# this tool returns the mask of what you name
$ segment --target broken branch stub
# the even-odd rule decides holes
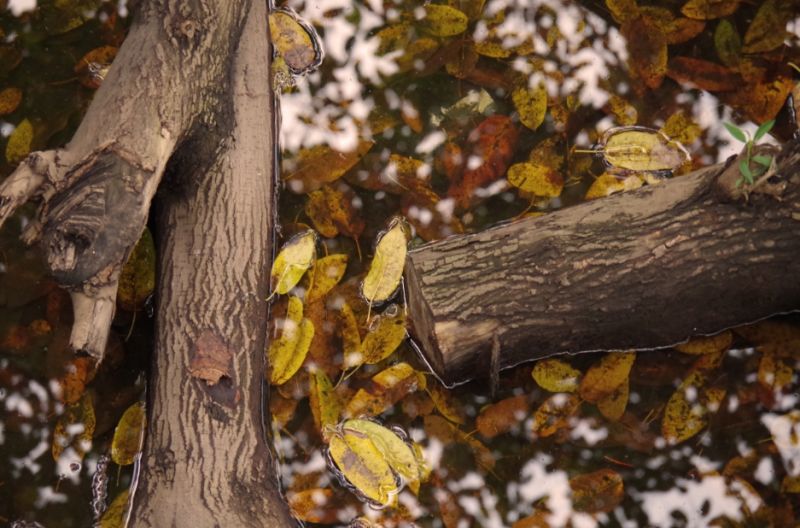
[[[708,334],[784,312],[800,309],[800,283],[793,279],[800,271],[800,140],[795,140],[782,149],[768,194],[755,189],[745,198],[731,199],[730,176],[720,164],[657,185],[584,203],[543,216],[497,226],[480,233],[455,236],[416,248],[408,254],[405,274],[412,335],[433,368],[448,383],[462,382],[492,371],[492,343],[497,338],[501,348],[495,364],[501,368],[557,354],[604,350],[640,350],[667,347],[697,335]],[[773,191],[777,184],[783,189],[777,197]]]

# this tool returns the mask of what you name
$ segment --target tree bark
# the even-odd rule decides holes
[[[102,361],[114,308],[119,273],[147,221],[151,201],[164,176],[157,236],[160,256],[156,347],[148,407],[148,433],[130,527],[294,526],[281,495],[262,420],[262,385],[266,347],[268,282],[273,212],[274,124],[270,83],[266,3],[255,0],[151,0],[142,3],[128,35],[73,139],[61,150],[33,153],[0,186],[0,224],[28,198],[37,195],[43,200],[37,218],[23,235],[30,242],[41,241],[53,276],[72,293],[75,318],[71,346]]]
[[[800,191],[800,141],[796,140],[785,147],[778,161],[778,174],[754,187],[748,196],[737,186],[739,161],[734,160],[656,185],[579,205],[542,216],[501,225],[479,233],[451,237],[408,252],[405,277],[413,336],[434,371],[447,383],[457,383],[523,362],[557,354],[605,350],[651,349],[674,345],[694,335],[706,335],[800,307]]]

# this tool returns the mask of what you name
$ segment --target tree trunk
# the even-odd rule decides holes
[[[218,526],[294,526],[280,492],[262,421],[262,386],[267,327],[267,296],[273,212],[274,139],[266,3],[255,0],[144,0],[127,37],[73,139],[63,150],[32,153],[0,186],[0,225],[18,206],[37,193],[42,199],[38,218],[23,235],[30,242],[41,240],[52,273],[72,294],[75,317],[71,346],[102,360],[114,308],[119,273],[147,221],[151,201],[163,176],[165,181],[157,235],[160,255],[156,353],[149,396],[147,437],[131,526],[204,528]]]
[[[650,349],[674,345],[694,335],[709,334],[800,307],[800,192],[800,139],[786,146],[778,162],[778,174],[756,186],[747,197],[737,185],[739,161],[698,171],[661,184],[564,209],[547,215],[498,226],[480,233],[451,237],[410,251],[406,264],[406,282],[413,336],[432,367],[447,383],[457,383],[527,361],[561,353],[605,350]]]

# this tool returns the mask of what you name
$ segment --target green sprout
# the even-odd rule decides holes
[[[755,179],[767,172],[773,161],[772,155],[753,155],[752,151],[757,142],[765,136],[774,127],[775,121],[774,119],[760,125],[752,139],[747,132],[732,124],[728,123],[722,123],[730,134],[737,140],[745,144],[745,152],[744,157],[739,164],[739,169],[742,176],[736,183],[738,188],[744,183],[750,185],[754,185]],[[751,170],[751,161],[756,163],[755,168]]]

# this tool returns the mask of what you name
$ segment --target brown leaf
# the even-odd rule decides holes
[[[82,57],[74,67],[74,71],[83,85],[91,89],[97,89],[101,84],[109,67],[117,54],[118,48],[111,46],[101,46],[90,51]]]
[[[569,426],[569,420],[576,412],[580,404],[580,399],[574,394],[559,393],[551,396],[541,404],[534,414],[532,430],[539,437],[546,437],[551,436],[560,430]]]
[[[20,89],[15,87],[8,87],[0,91],[0,116],[9,114],[15,111],[19,105],[22,99],[22,93]]]
[[[575,510],[588,513],[609,513],[621,503],[624,497],[624,487],[622,478],[620,474],[610,469],[602,469],[597,471],[572,477],[569,482],[572,493],[573,506]]]
[[[724,66],[700,59],[688,57],[676,57],[670,60],[667,75],[678,82],[693,85],[701,89],[713,92],[734,90],[742,84],[742,80],[738,73],[732,71]]]
[[[65,374],[58,381],[61,389],[60,396],[60,400],[66,404],[72,404],[77,403],[85,391],[87,385],[95,375],[95,363],[93,359],[89,357],[75,357],[69,362],[65,368]]]
[[[528,399],[525,393],[517,396],[511,397],[490,405],[482,409],[476,420],[476,427],[479,433],[486,438],[490,438],[506,432],[510,430],[516,425],[526,418],[529,413]]]
[[[189,366],[190,376],[206,381],[208,385],[215,385],[224,377],[232,377],[233,352],[217,334],[210,330],[204,330],[194,344]]]
[[[732,14],[738,9],[740,0],[690,0],[681,8],[681,12],[688,17],[701,20],[706,20],[724,17]]]
[[[745,34],[742,52],[747,53],[761,53],[773,50],[781,46],[787,37],[786,28],[787,23],[793,15],[791,7],[793,3],[777,0],[766,0],[761,5]]]
[[[326,488],[314,488],[300,491],[289,491],[287,494],[287,501],[292,513],[292,516],[301,521],[310,523],[331,524],[337,524],[339,520],[339,503],[333,499],[333,490]]]
[[[756,123],[763,123],[776,117],[794,86],[794,82],[790,76],[779,76],[773,80],[744,86],[734,92],[730,92],[720,95],[722,101],[743,113],[749,119]]]
[[[482,122],[469,135],[467,139],[467,145],[464,150],[468,152],[465,159],[478,159],[483,162],[477,167],[465,169],[458,179],[452,181],[447,195],[455,198],[460,208],[468,208],[474,199],[474,194],[477,189],[497,180],[503,176],[513,155],[518,137],[518,132],[510,117],[501,115],[495,115],[487,118]]]
[[[360,140],[353,151],[343,152],[337,151],[326,145],[321,145],[301,150],[295,158],[284,160],[282,172],[282,177],[291,191],[297,193],[307,193],[318,189],[324,184],[338,180],[358,162],[375,143],[370,140]]]
[[[659,87],[667,70],[667,41],[664,31],[646,17],[640,17],[623,22],[619,30],[628,42],[629,58],[629,65],[634,74],[649,88],[654,89]]]
[[[693,338],[687,342],[673,347],[677,350],[685,354],[698,355],[724,352],[729,348],[733,340],[733,335],[731,331],[727,330],[719,334],[712,336]]]

